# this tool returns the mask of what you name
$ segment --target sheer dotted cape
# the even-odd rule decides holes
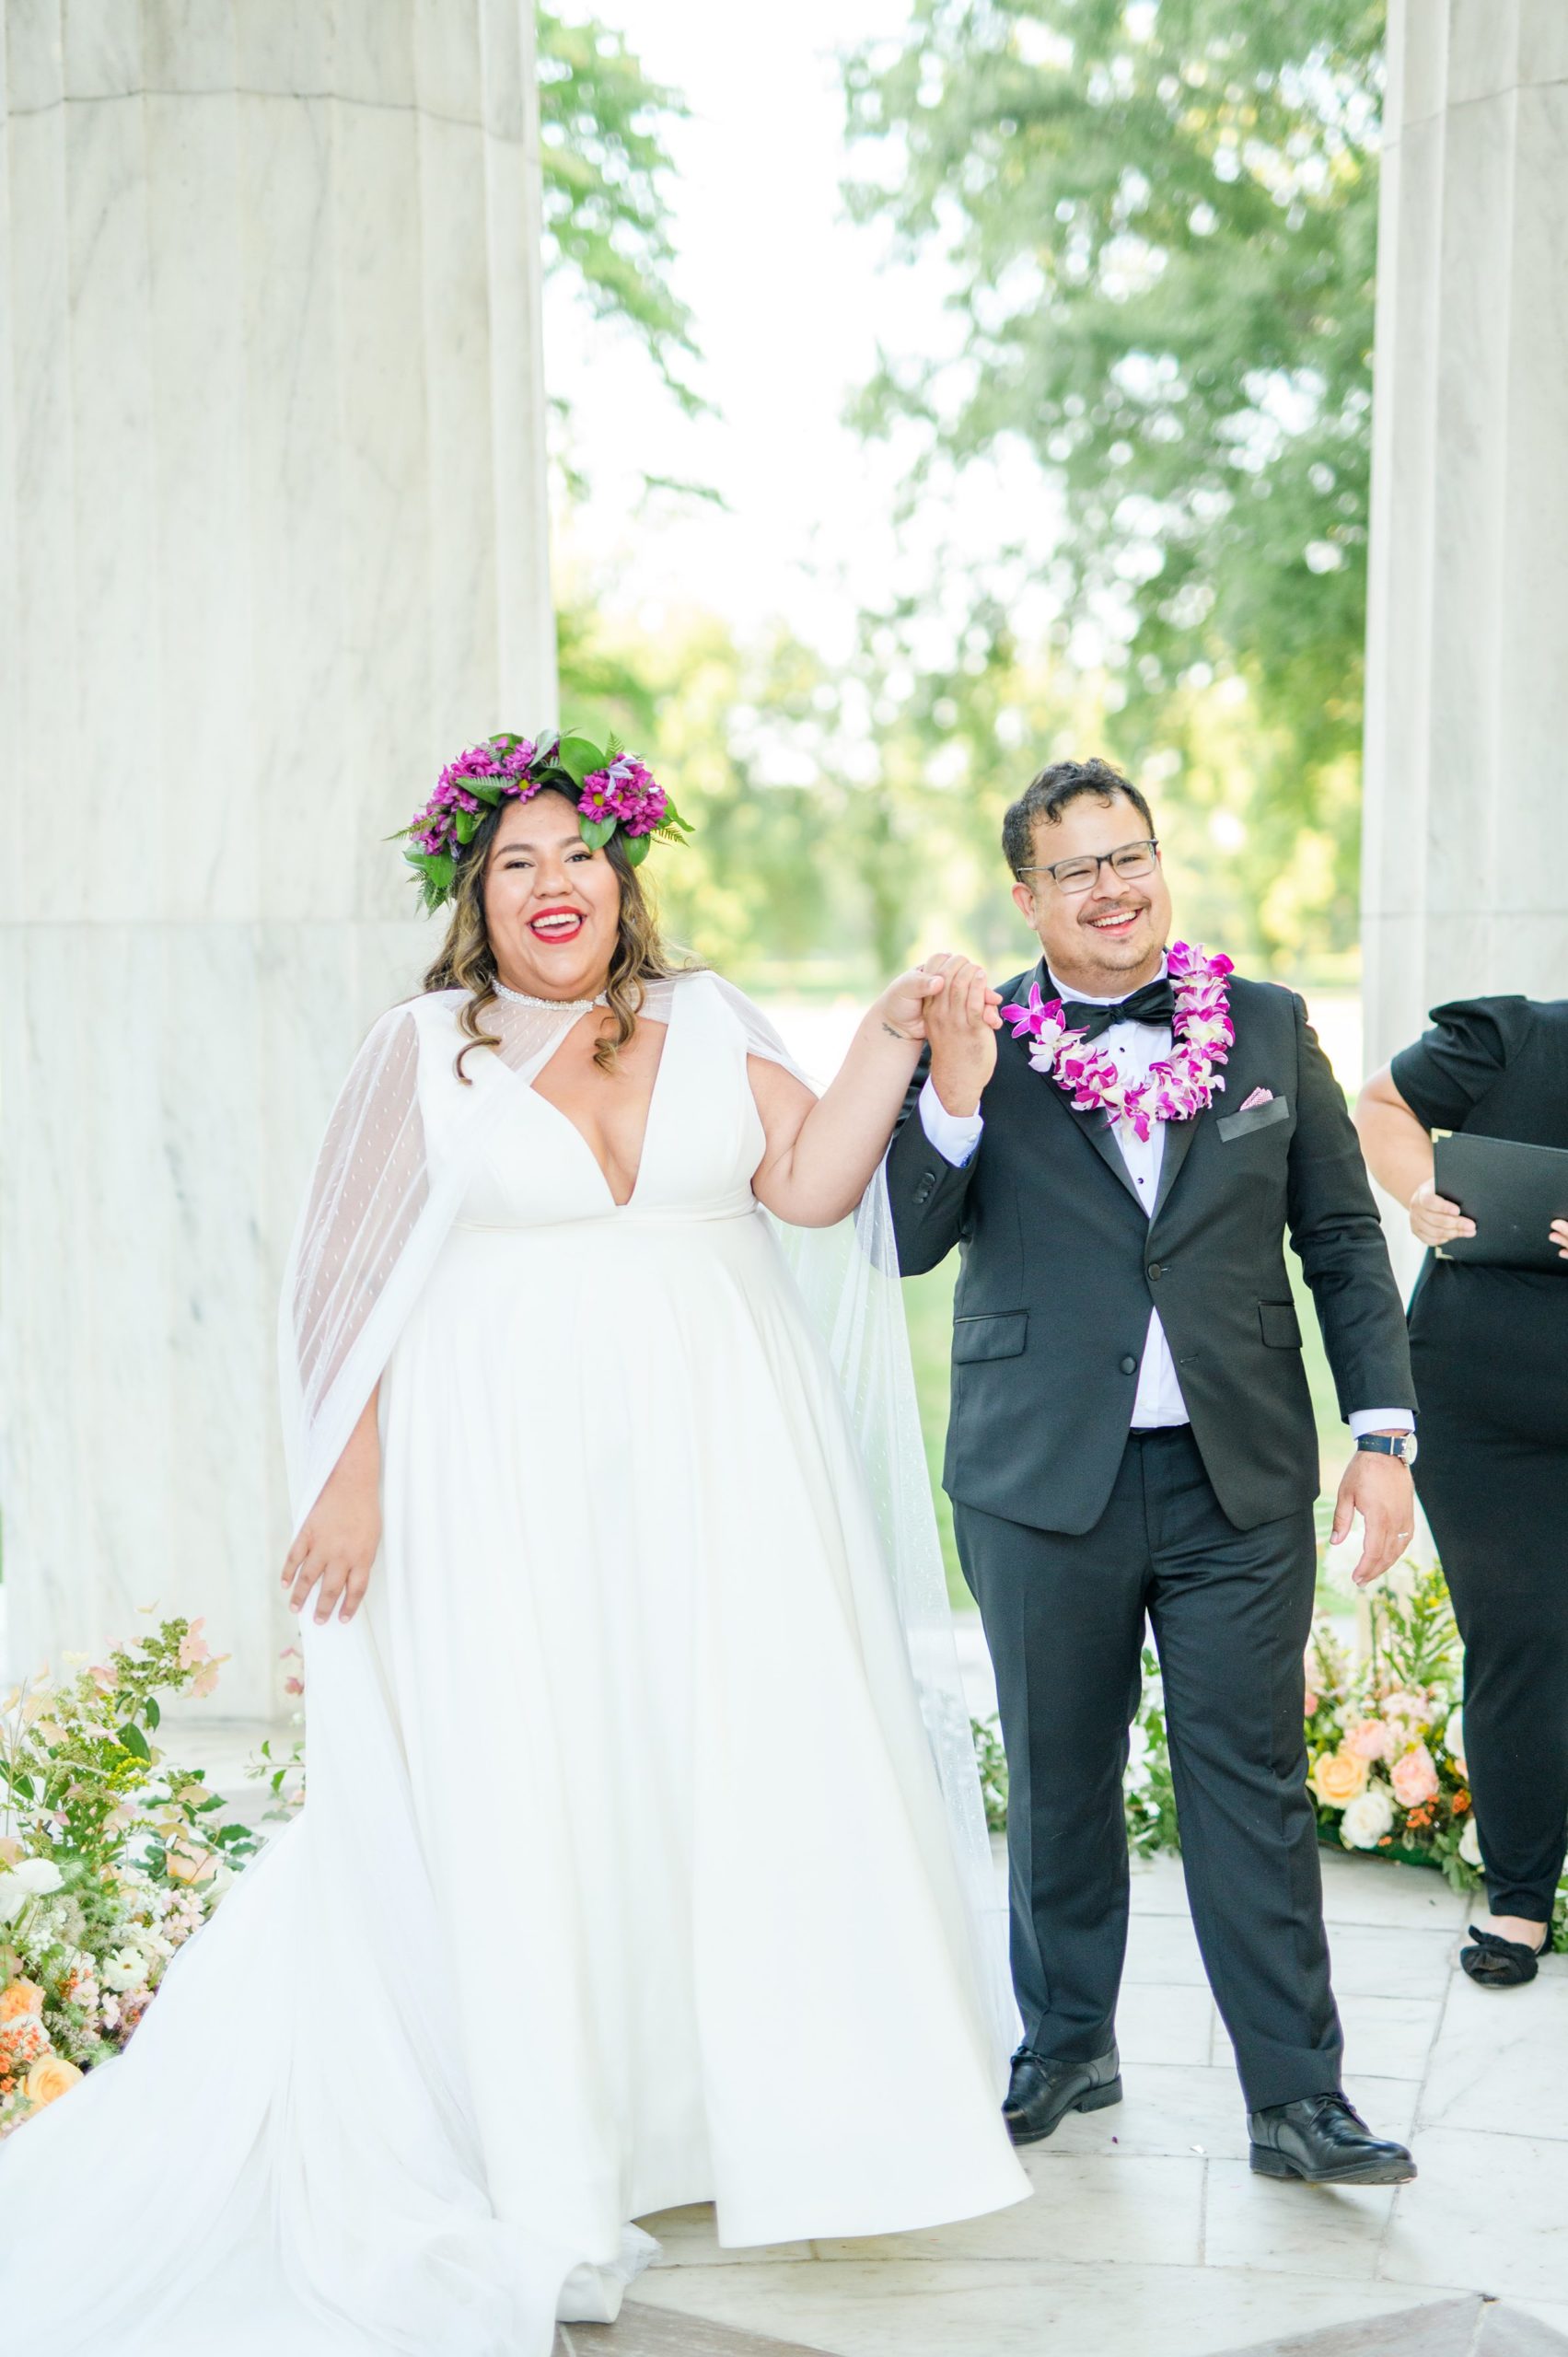
[[[372,1028],[331,1112],[285,1276],[280,1340],[283,1421],[295,1527],[302,1526],[371,1396],[453,1222],[477,1156],[511,1089],[462,1086],[454,1070],[461,990],[431,993],[393,1008]],[[795,1281],[830,1353],[863,1458],[884,1542],[880,1573],[890,1582],[946,1806],[973,1939],[976,1991],[1000,2073],[1016,2038],[1016,2020],[1005,1967],[1005,1910],[993,1866],[919,1422],[885,1173],[878,1168],[854,1216],[827,1230],[775,1225]],[[500,999],[484,1016],[500,1045],[472,1052],[467,1068],[494,1054],[520,1087],[543,1069],[580,1016],[570,1010]],[[744,1035],[748,1052],[806,1078],[766,1016],[735,987],[711,974]],[[644,1014],[667,1021],[675,993],[695,978],[679,975],[649,986]]]

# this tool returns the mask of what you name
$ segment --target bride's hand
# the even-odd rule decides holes
[[[315,1621],[324,1624],[340,1606],[342,1621],[352,1620],[364,1599],[381,1538],[381,1517],[377,1489],[355,1478],[342,1481],[336,1473],[327,1485],[289,1552],[281,1577],[289,1590],[289,1608],[299,1614],[316,1590]]]
[[[999,994],[988,987],[982,970],[963,959],[944,952],[927,958],[922,966],[900,974],[882,994],[874,1010],[889,1029],[911,1040],[924,1041],[931,1037],[927,1022],[932,1002],[947,991],[951,996],[950,1013],[955,1020],[1000,1028]]]

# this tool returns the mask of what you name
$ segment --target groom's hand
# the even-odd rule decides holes
[[[1349,1461],[1338,1491],[1330,1542],[1337,1545],[1349,1536],[1356,1512],[1363,1517],[1363,1551],[1351,1577],[1358,1588],[1371,1585],[1399,1561],[1414,1532],[1414,1493],[1411,1471],[1400,1457],[1358,1449]]]
[[[931,1052],[931,1079],[943,1107],[951,1114],[969,1117],[978,1110],[981,1096],[996,1066],[996,1035],[1001,1024],[999,993],[991,989],[981,968],[952,953],[938,953],[922,960],[922,971],[944,977],[944,988],[925,1007],[925,1028]]]

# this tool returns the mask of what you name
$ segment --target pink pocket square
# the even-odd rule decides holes
[[[1266,1087],[1259,1087],[1252,1092],[1237,1110],[1244,1112],[1273,1101],[1273,1092]]]

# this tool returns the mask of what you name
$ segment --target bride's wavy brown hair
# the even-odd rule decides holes
[[[484,1014],[497,1001],[496,967],[484,914],[484,886],[492,847],[510,797],[486,813],[460,860],[455,877],[447,932],[440,951],[423,979],[426,993],[459,987],[470,993],[458,1019],[470,1045],[459,1051],[456,1063],[457,1076],[466,1085],[473,1085],[462,1066],[471,1046],[501,1047],[501,1037],[484,1027]],[[604,851],[617,875],[620,893],[619,922],[605,996],[615,1028],[597,1041],[593,1059],[603,1071],[613,1072],[620,1051],[633,1039],[648,983],[693,969],[694,960],[673,960],[637,871],[628,860],[619,829]]]

